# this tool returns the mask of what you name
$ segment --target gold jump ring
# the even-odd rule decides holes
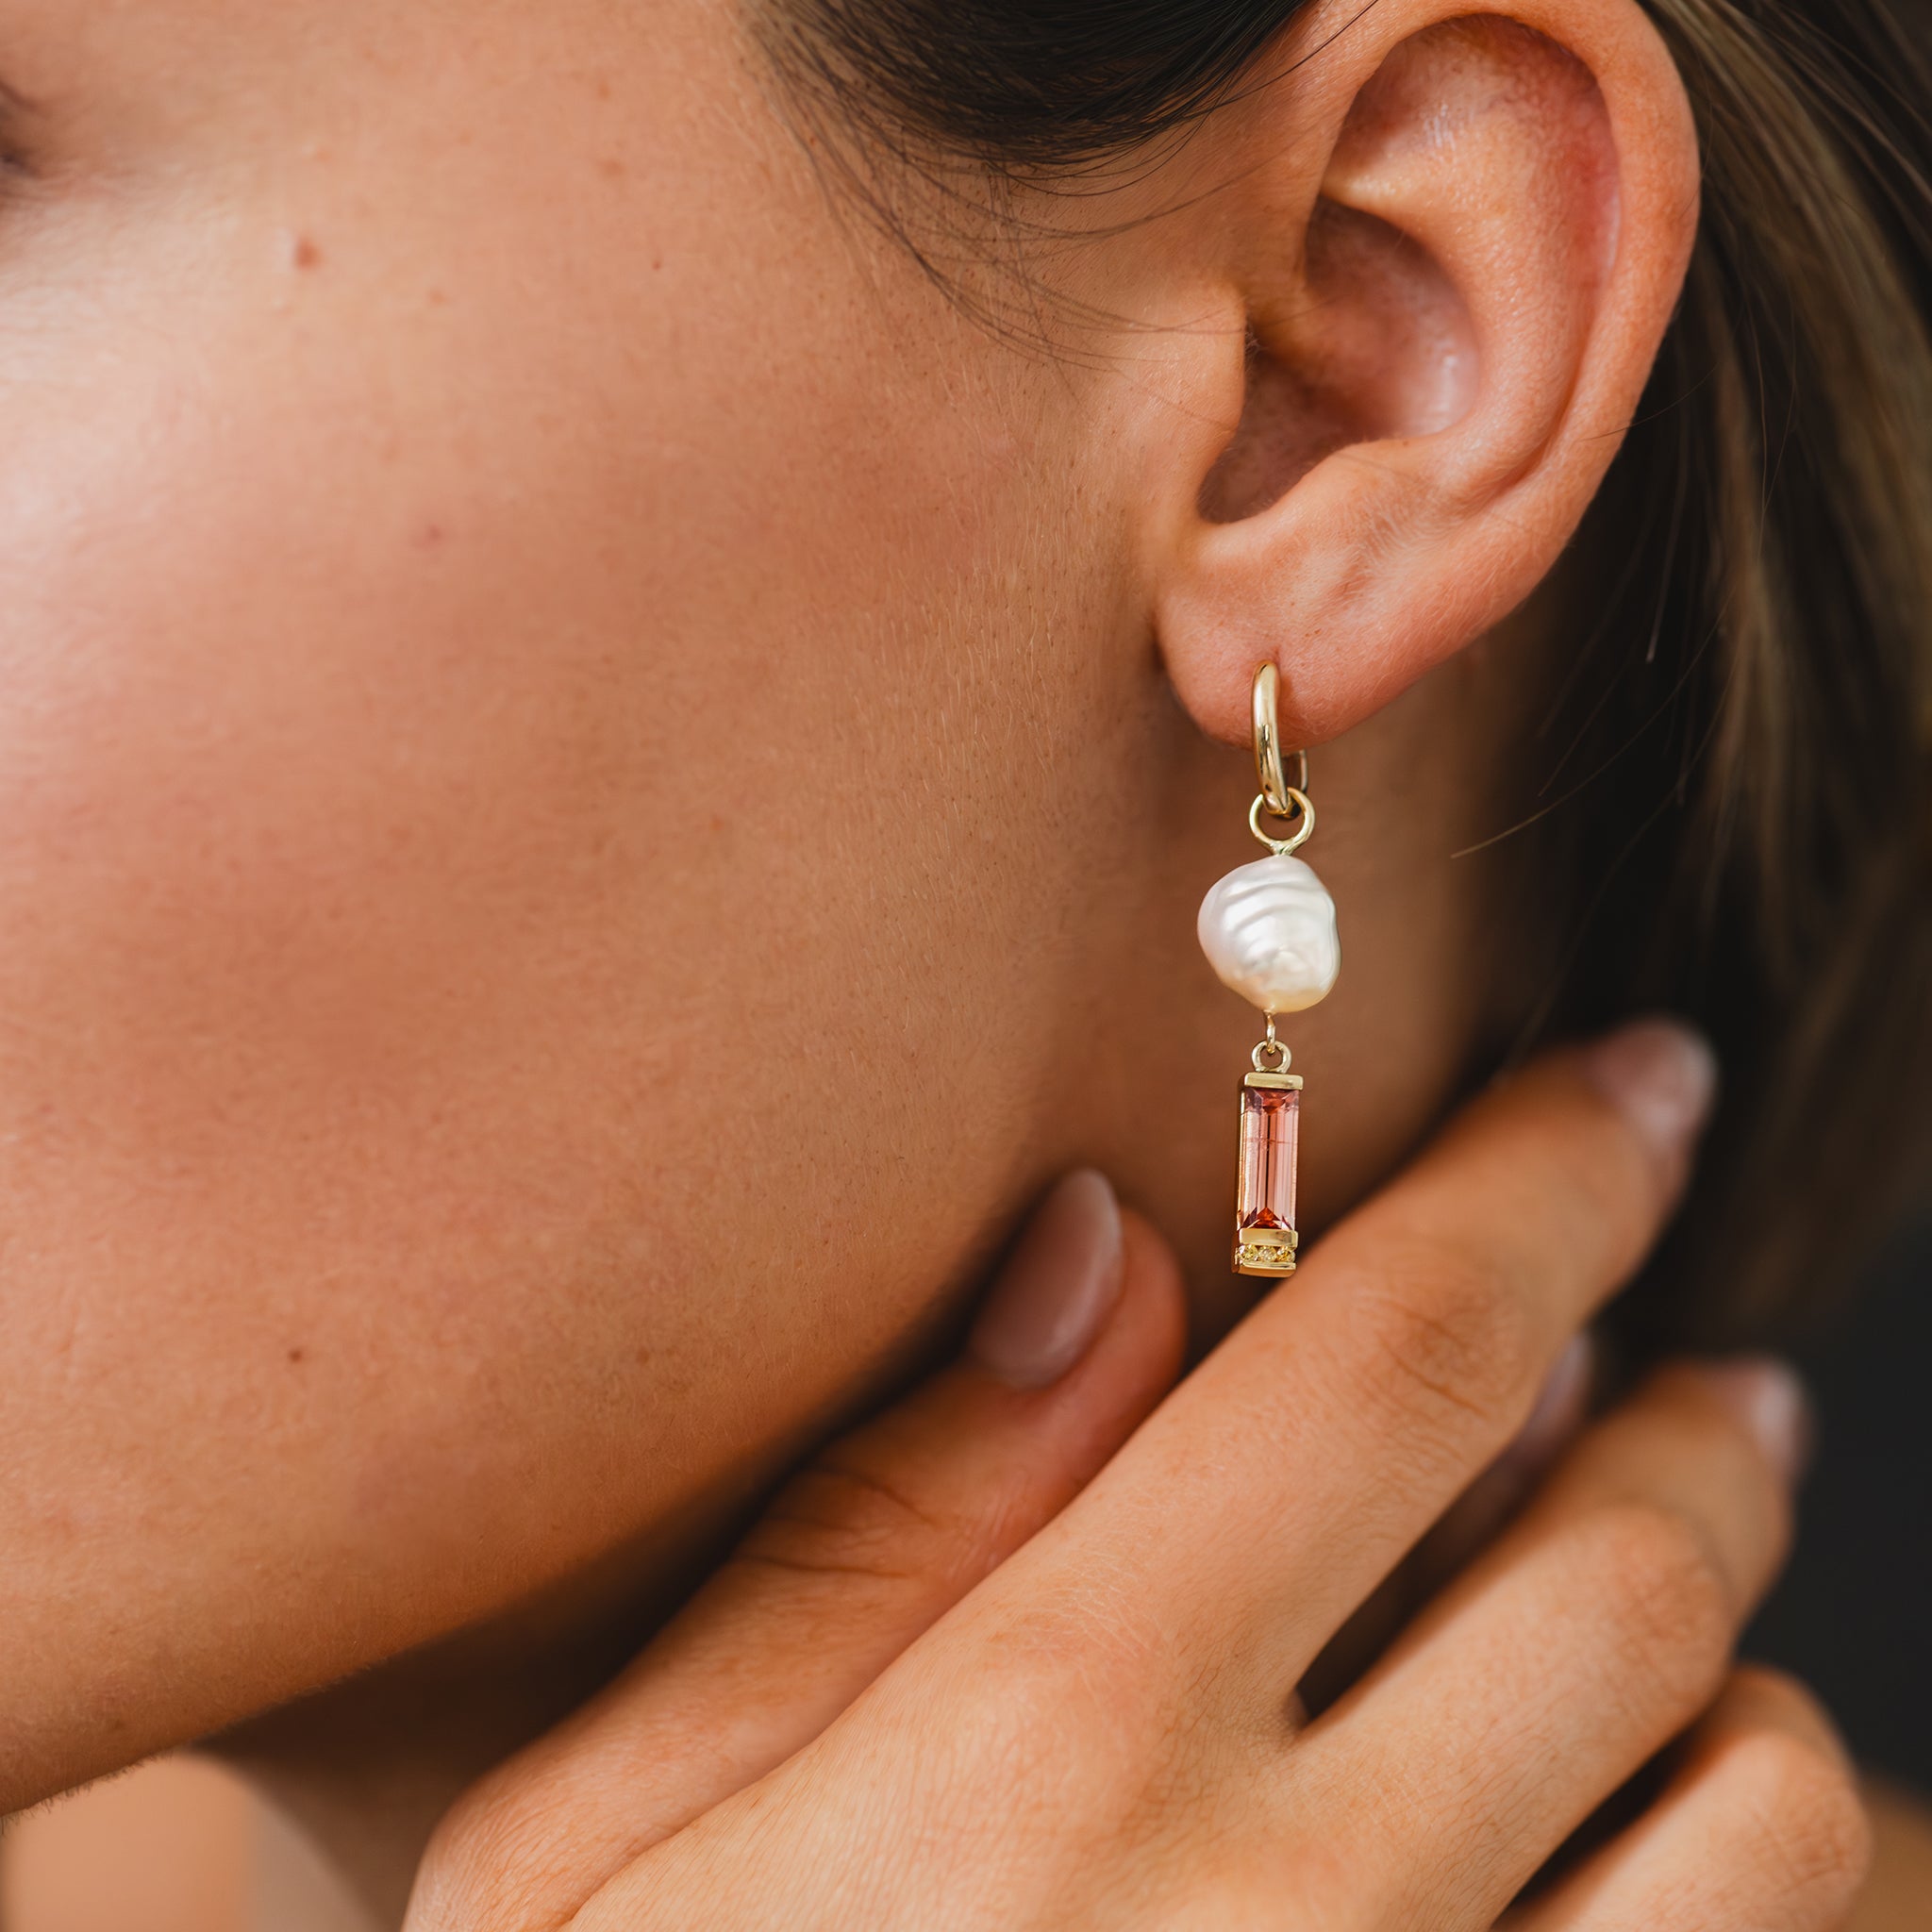
[[[1251,1058],[1254,1069],[1258,1073],[1286,1074],[1291,1064],[1291,1054],[1286,1043],[1272,1036],[1254,1047]]]
[[[1315,810],[1307,794],[1298,788],[1287,788],[1287,802],[1279,808],[1273,807],[1264,793],[1257,795],[1250,810],[1249,823],[1255,837],[1277,856],[1291,856],[1307,841],[1315,827]],[[1300,819],[1294,829],[1287,838],[1273,837],[1261,826],[1264,814],[1282,819]]]

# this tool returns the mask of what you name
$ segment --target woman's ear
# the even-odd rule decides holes
[[[1175,461],[1150,525],[1157,628],[1174,686],[1201,725],[1219,740],[1243,741],[1254,665],[1271,657],[1281,670],[1283,727],[1292,742],[1320,742],[1348,728],[1506,616],[1542,578],[1574,531],[1629,424],[1678,295],[1697,224],[1697,143],[1677,71],[1635,0],[1502,0],[1507,11],[1470,15],[1452,0],[1342,0],[1308,9],[1271,74],[1220,114],[1205,139],[1220,178],[1208,269],[1220,327],[1192,328],[1181,352],[1190,426],[1165,447]]]

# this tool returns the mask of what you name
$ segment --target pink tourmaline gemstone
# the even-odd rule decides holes
[[[1300,1092],[1294,1089],[1242,1088],[1241,1178],[1238,1204],[1238,1228],[1290,1229],[1294,1227]]]

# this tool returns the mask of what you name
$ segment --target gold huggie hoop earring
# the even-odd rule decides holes
[[[1252,685],[1252,709],[1256,764],[1264,806],[1271,814],[1285,819],[1294,816],[1297,807],[1304,809],[1307,807],[1308,759],[1306,749],[1296,753],[1298,771],[1296,787],[1291,788],[1286,781],[1280,744],[1278,715],[1278,672],[1271,660],[1258,667]]]
[[[1218,977],[1265,1013],[1267,1032],[1251,1056],[1253,1070],[1242,1082],[1233,1267],[1239,1274],[1283,1278],[1295,1271],[1299,1238],[1295,1223],[1299,1130],[1303,1080],[1289,1071],[1292,1055],[1276,1034],[1277,1016],[1309,1008],[1328,994],[1340,974],[1340,948],[1334,902],[1307,865],[1294,856],[1315,831],[1307,752],[1296,753],[1298,785],[1287,783],[1278,723],[1278,673],[1271,660],[1257,667],[1253,687],[1255,760],[1260,790],[1248,813],[1250,829],[1271,857],[1239,868],[1218,883],[1203,902],[1196,928],[1202,946]],[[1264,826],[1271,818],[1284,828],[1277,835]]]

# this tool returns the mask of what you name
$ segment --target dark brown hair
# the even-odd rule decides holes
[[[1592,619],[1545,732],[1546,806],[1531,830],[1546,917],[1565,938],[1557,981],[1524,1024],[1524,1041],[1660,1006],[1694,1017],[1719,1044],[1727,1093],[1693,1209],[1634,1314],[1657,1334],[1713,1341],[1775,1324],[1838,1282],[1924,1176],[1932,1092],[1932,358],[1925,325],[1932,298],[1932,79],[1887,0],[1643,0],[1674,56],[1698,117],[1705,172],[1705,214],[1685,295],[1635,423],[1577,546]],[[1039,186],[1140,155],[1226,102],[1298,10],[1300,0],[779,0],[766,33],[793,96],[853,135],[871,205],[916,247],[881,183],[903,163],[954,192],[958,175]]]

